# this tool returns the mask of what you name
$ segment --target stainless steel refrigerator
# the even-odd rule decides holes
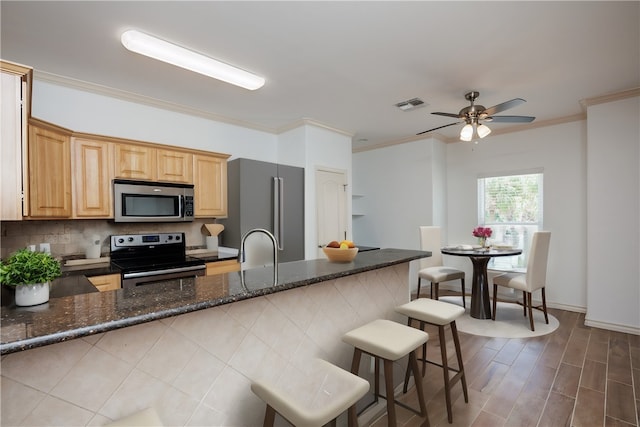
[[[304,168],[290,166],[240,158],[228,162],[228,218],[218,220],[225,228],[221,235],[220,244],[226,247],[240,248],[242,236],[248,231],[255,228],[264,228],[273,233],[279,243],[278,259],[280,263],[304,259]]]

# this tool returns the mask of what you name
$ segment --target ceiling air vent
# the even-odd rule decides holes
[[[403,111],[406,111],[414,109],[418,107],[426,106],[427,104],[422,100],[418,98],[415,98],[395,104],[396,107]]]

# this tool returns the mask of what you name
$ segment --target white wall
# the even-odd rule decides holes
[[[475,243],[470,231],[477,225],[477,179],[479,174],[505,172],[538,168],[544,168],[544,228],[552,232],[548,277],[547,298],[552,305],[582,311],[586,306],[586,214],[585,154],[586,136],[586,123],[582,121],[508,134],[492,136],[477,145],[466,143],[444,144],[436,140],[426,140],[354,154],[354,179],[356,192],[365,194],[367,216],[354,219],[354,228],[357,239],[387,247],[419,248],[418,225],[432,225],[444,226],[444,243]],[[465,270],[469,278],[472,274],[471,263],[465,258],[445,257],[445,263]],[[446,199],[446,209],[437,206]]]
[[[352,158],[351,137],[324,128],[313,126],[305,126],[307,146],[306,160],[305,205],[305,214],[306,232],[305,241],[307,258],[318,258],[318,245],[316,197],[316,172],[320,167],[338,171],[343,171],[347,177],[347,199],[350,203],[352,182]],[[351,203],[347,204],[347,238],[352,237],[351,220]]]
[[[587,308],[586,321],[587,325],[640,333],[640,131],[639,120],[640,114],[640,96],[588,107],[587,179],[588,185],[587,197],[588,201],[587,238]]]
[[[511,172],[542,168],[544,176],[543,228],[552,233],[549,257],[546,292],[548,302],[553,306],[583,311],[586,306],[586,212],[586,161],[585,156],[586,130],[584,121],[569,123],[502,135],[491,136],[477,144],[469,143],[454,143],[449,145],[447,153],[449,238],[451,243],[473,243],[472,230],[477,224],[477,178],[482,174]],[[446,257],[446,261],[473,273],[468,260],[454,257]]]
[[[354,202],[365,215],[353,219],[354,238],[357,243],[373,246],[420,249],[418,227],[422,225],[437,225],[444,226],[446,207],[445,149],[444,143],[432,138],[357,153],[353,155],[354,192],[365,197]]]

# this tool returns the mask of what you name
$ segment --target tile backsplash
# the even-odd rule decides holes
[[[37,248],[40,243],[50,243],[52,256],[57,257],[79,256],[84,257],[85,253],[85,248],[94,235],[98,235],[102,242],[101,249],[102,256],[109,256],[109,235],[118,234],[157,232],[185,232],[187,247],[205,247],[205,237],[201,232],[201,228],[204,223],[213,223],[211,219],[206,220],[199,220],[189,223],[116,223],[104,220],[64,220],[30,221],[1,221],[0,226],[0,257],[4,259],[17,250],[33,245]]]

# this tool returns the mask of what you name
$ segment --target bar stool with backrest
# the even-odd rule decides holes
[[[525,274],[519,273],[504,273],[493,278],[493,309],[492,318],[495,322],[496,317],[497,299],[497,286],[502,286],[522,291],[523,293],[523,302],[524,316],[529,315],[530,328],[534,332],[533,308],[543,311],[546,324],[549,324],[546,302],[546,297],[545,293],[547,264],[551,233],[547,231],[534,232],[527,266],[527,270]],[[532,293],[539,289],[541,290],[542,302],[542,307],[538,306],[534,307],[532,301]]]
[[[432,253],[431,257],[423,258],[419,260],[420,264],[418,274],[417,294],[416,298],[420,298],[421,286],[422,279],[427,280],[431,283],[430,296],[433,299],[439,299],[439,283],[454,280],[461,280],[461,287],[463,307],[466,307],[465,296],[465,272],[455,268],[444,266],[442,254],[440,250],[441,246],[441,229],[437,226],[419,226],[420,232],[421,249]]]
[[[330,422],[334,425],[338,416],[348,410],[348,423],[349,427],[358,425],[356,410],[356,403],[366,394],[370,387],[367,381],[322,359],[314,359],[305,377],[297,378],[293,381],[282,380],[277,384],[261,381],[252,382],[251,390],[267,404],[266,408],[263,426],[270,427],[274,425],[276,412],[296,427],[320,427]]]
[[[395,406],[396,404],[406,408],[425,418],[424,426],[429,424],[425,399],[421,381],[416,381],[416,389],[420,407],[419,411],[395,400],[394,394],[393,363],[398,360],[409,355],[409,367],[417,379],[419,375],[419,368],[415,352],[421,346],[430,338],[426,332],[385,319],[378,319],[346,333],[343,337],[343,341],[352,345],[354,349],[351,372],[358,375],[362,355],[367,354],[375,358],[375,384],[374,391],[375,399],[373,403],[377,403],[379,397],[386,398],[387,404],[388,426],[395,427],[397,424]],[[380,394],[379,377],[379,363],[382,359],[384,366],[385,388],[386,397]]]
[[[468,393],[462,357],[456,323],[456,319],[464,313],[466,309],[456,305],[425,298],[419,298],[396,308],[396,311],[408,317],[408,324],[411,325],[413,319],[420,322],[420,329],[424,329],[426,324],[438,326],[439,343],[441,350],[442,364],[427,359],[426,342],[423,346],[422,359],[422,376],[424,377],[427,363],[443,368],[444,377],[445,397],[449,424],[452,423],[451,387],[459,380],[462,385],[465,402],[468,403]],[[449,324],[452,333],[458,365],[457,369],[449,366],[446,349],[445,328]],[[408,371],[405,377],[404,391],[406,394],[409,378]],[[416,384],[421,382],[414,373]],[[454,376],[450,377],[450,372],[455,372]]]

